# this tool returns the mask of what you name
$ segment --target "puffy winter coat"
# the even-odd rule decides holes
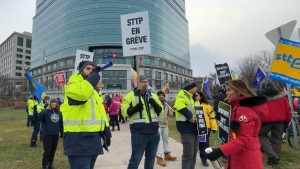
[[[118,115],[119,114],[119,110],[121,106],[121,104],[119,99],[116,95],[115,97],[114,95],[112,103],[110,104],[110,108],[109,109],[110,115]]]
[[[267,102],[267,98],[264,96],[252,97],[248,97],[244,96],[236,99],[230,102],[232,109],[231,116],[231,120],[230,141],[219,147],[225,156],[229,156],[229,159],[226,168],[235,169],[263,169],[262,155],[261,155],[259,138],[258,134],[261,126],[261,117],[267,114],[267,108],[265,104]],[[237,122],[239,125],[238,129],[234,132],[232,123],[233,121]],[[236,137],[235,139],[233,132],[235,133]]]

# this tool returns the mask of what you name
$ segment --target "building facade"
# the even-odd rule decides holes
[[[124,14],[146,11],[149,13],[149,18],[151,45],[151,55],[143,56],[139,58],[139,74],[144,74],[150,78],[150,85],[157,89],[161,89],[169,80],[173,85],[173,89],[177,89],[182,85],[178,85],[186,79],[192,79],[192,72],[190,62],[188,24],[185,13],[185,0],[142,0],[138,1],[132,0],[120,0],[100,1],[88,0],[82,1],[76,0],[72,1],[36,0],[36,13],[33,19],[33,45],[31,65],[32,75],[45,84],[50,84],[49,92],[59,91],[61,88],[55,85],[54,73],[58,71],[64,71],[67,79],[72,73],[74,66],[76,49],[94,52],[94,64],[104,64],[111,60],[114,64],[114,70],[105,70],[101,79],[104,85],[104,90],[115,92],[115,90],[122,90],[127,91],[131,89],[131,85],[126,82],[131,79],[129,69],[124,68],[124,64],[136,68],[135,65],[134,57],[123,57],[122,46],[120,16]]]
[[[27,32],[20,33],[16,32],[13,32],[5,41],[0,44],[0,76],[4,77],[5,78],[11,78],[15,77],[19,78],[21,77],[25,77],[25,66],[30,67],[31,53],[31,33]]]

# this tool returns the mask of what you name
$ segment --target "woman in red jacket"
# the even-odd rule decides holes
[[[231,80],[226,85],[226,93],[229,103],[232,109],[230,120],[231,118],[230,127],[230,141],[227,143],[220,146],[220,148],[214,149],[213,152],[207,155],[208,159],[212,161],[216,160],[220,157],[224,155],[229,157],[226,169],[263,169],[262,155],[261,155],[259,138],[258,135],[260,129],[261,123],[261,118],[267,114],[267,109],[265,103],[267,102],[267,98],[264,96],[255,96],[248,88],[244,81],[240,80]]]

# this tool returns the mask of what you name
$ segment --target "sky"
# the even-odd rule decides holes
[[[214,73],[214,63],[218,64],[227,62],[233,70],[238,59],[248,55],[257,53],[262,50],[274,50],[273,44],[265,37],[265,33],[277,27],[294,20],[300,21],[300,0],[253,0],[249,1],[243,0],[185,0],[186,4],[186,15],[189,25],[191,67],[193,70],[193,76],[202,76],[210,73]],[[32,33],[32,21],[35,11],[35,0],[2,0],[0,7],[1,15],[0,14],[1,26],[0,43],[10,36],[14,31],[21,32],[27,31]],[[299,38],[297,29],[300,28],[300,24],[298,22],[290,40],[299,41]]]

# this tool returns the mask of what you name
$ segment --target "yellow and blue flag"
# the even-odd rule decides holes
[[[260,83],[266,76],[265,72],[259,67],[257,68],[259,69],[257,69],[253,83],[253,87],[257,89],[261,88],[260,87]]]
[[[46,90],[46,89],[43,85],[39,83],[31,76],[28,68],[26,68],[25,71],[25,75],[27,78],[30,88],[30,90],[31,94],[37,98],[40,103],[42,100],[42,98],[41,98],[43,94]]]
[[[162,90],[162,91],[165,95],[168,94],[169,94],[169,92],[170,82],[168,82]]]

